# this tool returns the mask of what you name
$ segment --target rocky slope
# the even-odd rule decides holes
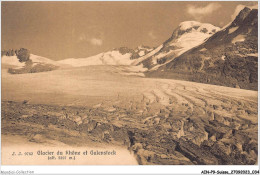
[[[212,36],[206,41],[200,45],[175,58],[171,57],[168,59],[174,58],[174,59],[157,70],[149,73],[150,76],[169,78],[182,79],[192,81],[221,85],[240,88],[257,90],[258,78],[257,72],[258,68],[257,63],[258,65],[258,10],[245,7],[237,16],[233,22]]]

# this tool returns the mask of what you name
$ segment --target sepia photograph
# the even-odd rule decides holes
[[[188,165],[258,165],[258,1],[95,1],[1,1],[1,165],[182,165],[184,169]],[[255,171],[250,173],[259,174]]]

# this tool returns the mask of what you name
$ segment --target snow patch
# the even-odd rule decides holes
[[[233,27],[229,29],[228,34],[230,34],[236,31],[239,27]]]
[[[19,62],[19,58],[18,60],[17,56],[2,56],[1,61],[2,64],[10,65],[12,66],[16,66],[17,70],[19,68],[21,68],[25,66],[25,62]]]
[[[140,56],[144,56],[145,55],[145,51],[141,50],[143,51],[141,51],[137,54]]]
[[[236,36],[234,39],[233,37],[232,43],[234,44],[238,42],[242,42],[245,41],[245,35],[240,35]]]
[[[200,52],[206,51],[207,49],[206,48],[202,48],[201,50],[200,48]]]
[[[258,57],[258,53],[250,53],[252,54],[247,54],[247,56],[249,56]]]
[[[189,49],[195,46],[202,44],[206,38],[210,37],[212,35],[203,33],[201,32],[195,31],[191,33],[187,33],[183,34],[180,38],[178,38],[174,45],[181,48],[185,48]]]
[[[155,57],[152,58],[152,63],[155,64],[157,64],[157,60],[159,60]]]

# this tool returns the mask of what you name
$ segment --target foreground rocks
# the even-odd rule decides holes
[[[257,138],[257,124],[250,120],[243,118],[229,118],[217,113],[206,111],[200,111],[195,107],[191,110],[188,105],[182,105],[183,109],[175,110],[169,107],[163,107],[156,112],[151,116],[148,111],[141,114],[138,111],[116,106],[111,110],[102,106],[95,108],[33,104],[22,102],[4,101],[2,104],[2,135],[18,135],[25,136],[29,142],[35,142],[49,145],[48,140],[54,140],[62,142],[68,145],[79,146],[82,142],[93,143],[97,142],[125,146],[134,153],[139,164],[162,164],[177,165],[196,164],[203,165],[232,164],[236,165],[249,164],[256,164],[258,151]],[[240,109],[244,115],[257,117],[256,104],[255,108],[245,109],[245,107]],[[211,108],[221,108],[215,106]],[[187,112],[183,114],[185,108]]]

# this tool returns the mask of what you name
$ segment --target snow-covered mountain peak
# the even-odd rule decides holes
[[[195,21],[184,21],[175,29],[170,39],[165,42],[164,44],[164,48],[167,47],[174,47],[178,49],[182,49],[187,50],[200,44],[203,42],[212,35],[216,33],[216,32],[220,30],[220,28],[208,23],[203,23]]]
[[[203,23],[195,21],[185,21],[181,23],[180,24],[174,31],[172,35],[172,39],[176,39],[181,37],[183,35],[189,33],[195,33],[199,32],[204,34],[211,35],[217,32],[220,28],[208,23]]]
[[[196,46],[200,45],[202,43],[208,38],[219,30],[221,29],[211,24],[198,22],[196,21],[185,21],[179,24],[179,25],[174,31],[171,37],[161,45],[156,48],[133,62],[134,65],[140,64],[144,64],[143,65],[151,70],[157,69],[161,66],[165,64],[181,54]]]
[[[181,22],[179,25],[179,29],[182,30],[186,30],[191,28],[196,27],[201,25],[201,23],[196,21],[183,21],[185,22]]]

